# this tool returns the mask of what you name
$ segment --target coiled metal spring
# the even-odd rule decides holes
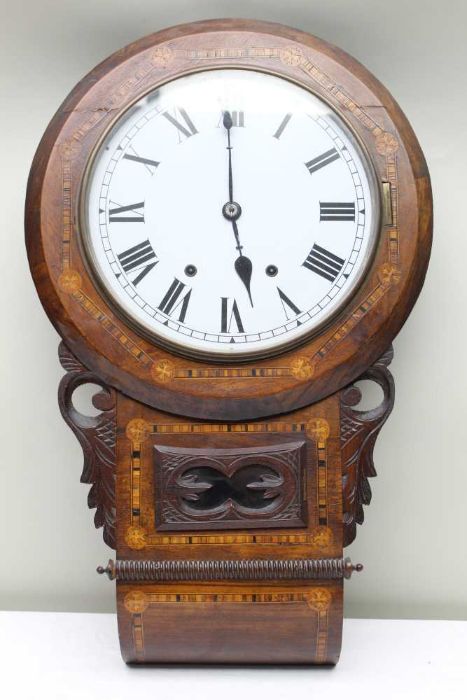
[[[333,579],[350,578],[353,571],[359,571],[363,568],[361,564],[353,565],[349,558],[328,558],[326,559],[283,559],[203,560],[167,560],[163,561],[141,560],[109,560],[107,567],[98,567],[97,571],[101,574],[106,573],[109,578],[124,582],[139,581],[153,582],[158,581],[196,581],[306,579]]]

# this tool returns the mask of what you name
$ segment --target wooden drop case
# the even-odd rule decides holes
[[[91,485],[88,503],[109,547],[116,550],[115,560],[100,569],[116,580],[119,630],[122,653],[126,662],[336,664],[340,653],[343,609],[343,583],[355,567],[344,556],[344,547],[353,541],[371,495],[368,478],[374,476],[373,453],[376,438],[394,403],[394,383],[388,368],[392,357],[391,342],[408,316],[424,281],[431,244],[431,192],[425,160],[407,120],[384,87],[350,56],[314,37],[279,25],[243,20],[197,22],[146,37],[108,58],[79,83],[59,109],[43,137],[32,166],[26,202],[26,239],[32,274],[45,310],[62,338],[59,354],[65,373],[58,392],[62,415],[79,440],[85,454],[82,481]],[[252,68],[291,79],[317,95],[343,117],[368,152],[381,187],[380,237],[368,274],[344,310],[331,323],[300,346],[268,358],[238,363],[187,359],[144,338],[110,307],[87,267],[80,244],[79,199],[87,162],[115,117],[148,90],[189,72],[227,67]],[[87,382],[102,387],[93,399],[100,415],[90,418],[79,413],[71,403],[74,390]],[[379,407],[368,411],[358,410],[360,391],[354,384],[362,378],[379,383],[384,397]]]

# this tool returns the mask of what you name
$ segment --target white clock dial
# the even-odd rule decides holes
[[[179,78],[146,95],[118,119],[95,154],[84,193],[83,236],[91,265],[115,308],[148,336],[188,354],[236,358],[275,353],[315,332],[345,305],[364,275],[376,240],[379,206],[377,188],[371,167],[348,127],[326,104],[300,86],[272,75],[246,70],[231,69],[206,71]]]

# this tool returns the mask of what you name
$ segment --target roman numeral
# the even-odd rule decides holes
[[[232,122],[232,127],[245,127],[245,115],[243,111],[234,110],[229,112]],[[217,125],[219,128],[223,127],[224,110],[222,111]]]
[[[339,154],[335,148],[332,148],[313,159],[305,163],[305,165],[310,173],[311,174],[317,171],[323,167],[340,158]]]
[[[239,333],[244,333],[244,329],[239,312],[237,303],[234,298],[231,309],[229,314],[229,299],[222,297],[221,300],[221,333],[230,333],[234,321]]]
[[[302,312],[278,286],[277,289],[287,320],[291,319],[290,318],[288,309],[292,311],[294,316],[298,315]]]
[[[158,262],[157,257],[149,241],[145,240],[121,253],[117,256],[124,271],[127,274],[131,272],[138,272],[137,276],[132,281],[133,286],[137,286],[141,281],[155,266]],[[149,262],[155,259],[155,262]]]
[[[343,203],[337,202],[320,202],[320,221],[355,221],[355,204],[352,202]]]
[[[231,112],[232,124],[233,127],[244,127],[245,125],[244,116],[244,112],[235,110]]]
[[[185,319],[191,295],[191,287],[184,293],[186,285],[176,278],[175,278],[158,306],[159,310],[169,316],[179,309],[178,320],[183,323]]]
[[[175,126],[179,133],[188,138],[194,135],[198,132],[196,128],[185,109],[180,107],[175,110],[179,113],[184,123],[183,123],[173,116],[168,112],[164,112],[163,115],[171,124]]]
[[[345,260],[316,244],[314,244],[306,259],[302,265],[312,271],[324,278],[332,282],[334,282],[341,271],[345,263]]]
[[[287,113],[281,122],[275,133],[273,135],[274,138],[279,139],[291,118],[292,114],[291,113]]]
[[[144,202],[137,203],[123,206],[117,206],[109,210],[109,223],[113,223],[122,222],[126,223],[131,222],[139,222],[144,223]],[[111,202],[112,205],[117,203]],[[121,214],[127,214],[124,216]]]
[[[133,152],[126,152],[121,159],[125,159],[129,161],[144,165],[152,176],[154,173],[156,168],[159,166],[160,162],[147,158],[139,156],[134,149],[130,147]]]

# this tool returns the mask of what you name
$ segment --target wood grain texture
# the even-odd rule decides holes
[[[340,396],[335,395],[317,404],[286,415],[276,416],[269,419],[238,423],[204,422],[160,412],[119,394],[117,401],[117,510],[118,518],[117,553],[119,558],[131,559],[136,558],[172,559],[176,550],[177,557],[207,559],[226,557],[234,551],[236,557],[276,557],[278,549],[283,557],[341,557],[342,522],[340,428]],[[305,443],[303,462],[303,511],[308,514],[302,525],[284,530],[279,522],[278,528],[256,528],[252,531],[247,526],[230,531],[218,526],[203,532],[189,526],[177,532],[161,531],[156,519],[156,501],[164,496],[158,493],[161,484],[154,471],[154,447],[194,449],[208,456],[212,450],[236,451],[240,445],[266,452],[272,444]]]
[[[342,562],[342,495],[340,439],[340,403],[338,394],[305,409],[263,420],[224,423],[203,421],[164,413],[119,394],[117,421],[117,563],[134,571],[151,572],[151,567],[170,572],[176,580],[178,570],[190,569],[186,575],[197,578],[192,581],[117,580],[117,590],[120,637],[123,657],[127,662],[196,663],[335,663],[339,655],[342,623],[342,580],[334,577],[343,571],[336,565],[318,564],[324,561]],[[208,456],[213,450],[236,451],[239,445],[265,452],[274,444],[305,444],[303,497],[308,519],[300,527],[288,528],[222,529],[196,530],[186,523],[185,530],[163,531],[158,527],[155,510],[158,486],[153,463],[154,448],[159,446],[183,448],[187,445]],[[282,579],[278,569],[288,573],[300,570],[299,560],[312,560],[324,576],[314,579]],[[268,562],[277,562],[277,577],[264,579],[256,570],[254,561],[261,561],[265,571]],[[234,578],[226,581],[209,580],[215,569],[231,571]],[[252,578],[244,581],[241,571],[236,575],[233,560],[245,563],[242,570],[251,571]]]
[[[296,584],[269,584],[265,583],[233,584],[204,584],[200,583],[154,584],[117,583],[117,606],[122,655],[127,663],[156,662],[160,663],[287,664],[335,664],[339,657],[342,633],[342,581],[321,581]]]
[[[421,289],[430,253],[432,208],[428,172],[416,138],[399,108],[374,77],[342,51],[301,32],[262,22],[226,20],[187,25],[147,37],[108,58],[80,83],[62,105],[44,135],[31,170],[26,207],[26,238],[31,270],[44,307],[70,349],[88,369],[97,373],[106,383],[144,403],[175,414],[215,420],[244,420],[286,412],[317,401],[350,384],[380,357],[403,324]],[[90,274],[80,246],[79,191],[90,155],[116,116],[141,95],[160,84],[187,72],[231,67],[268,71],[296,82],[318,95],[345,118],[366,150],[381,186],[388,182],[393,216],[380,222],[379,242],[368,276],[342,312],[317,336],[312,336],[300,346],[269,359],[239,364],[196,360],[179,356],[137,333],[102,295]]]

